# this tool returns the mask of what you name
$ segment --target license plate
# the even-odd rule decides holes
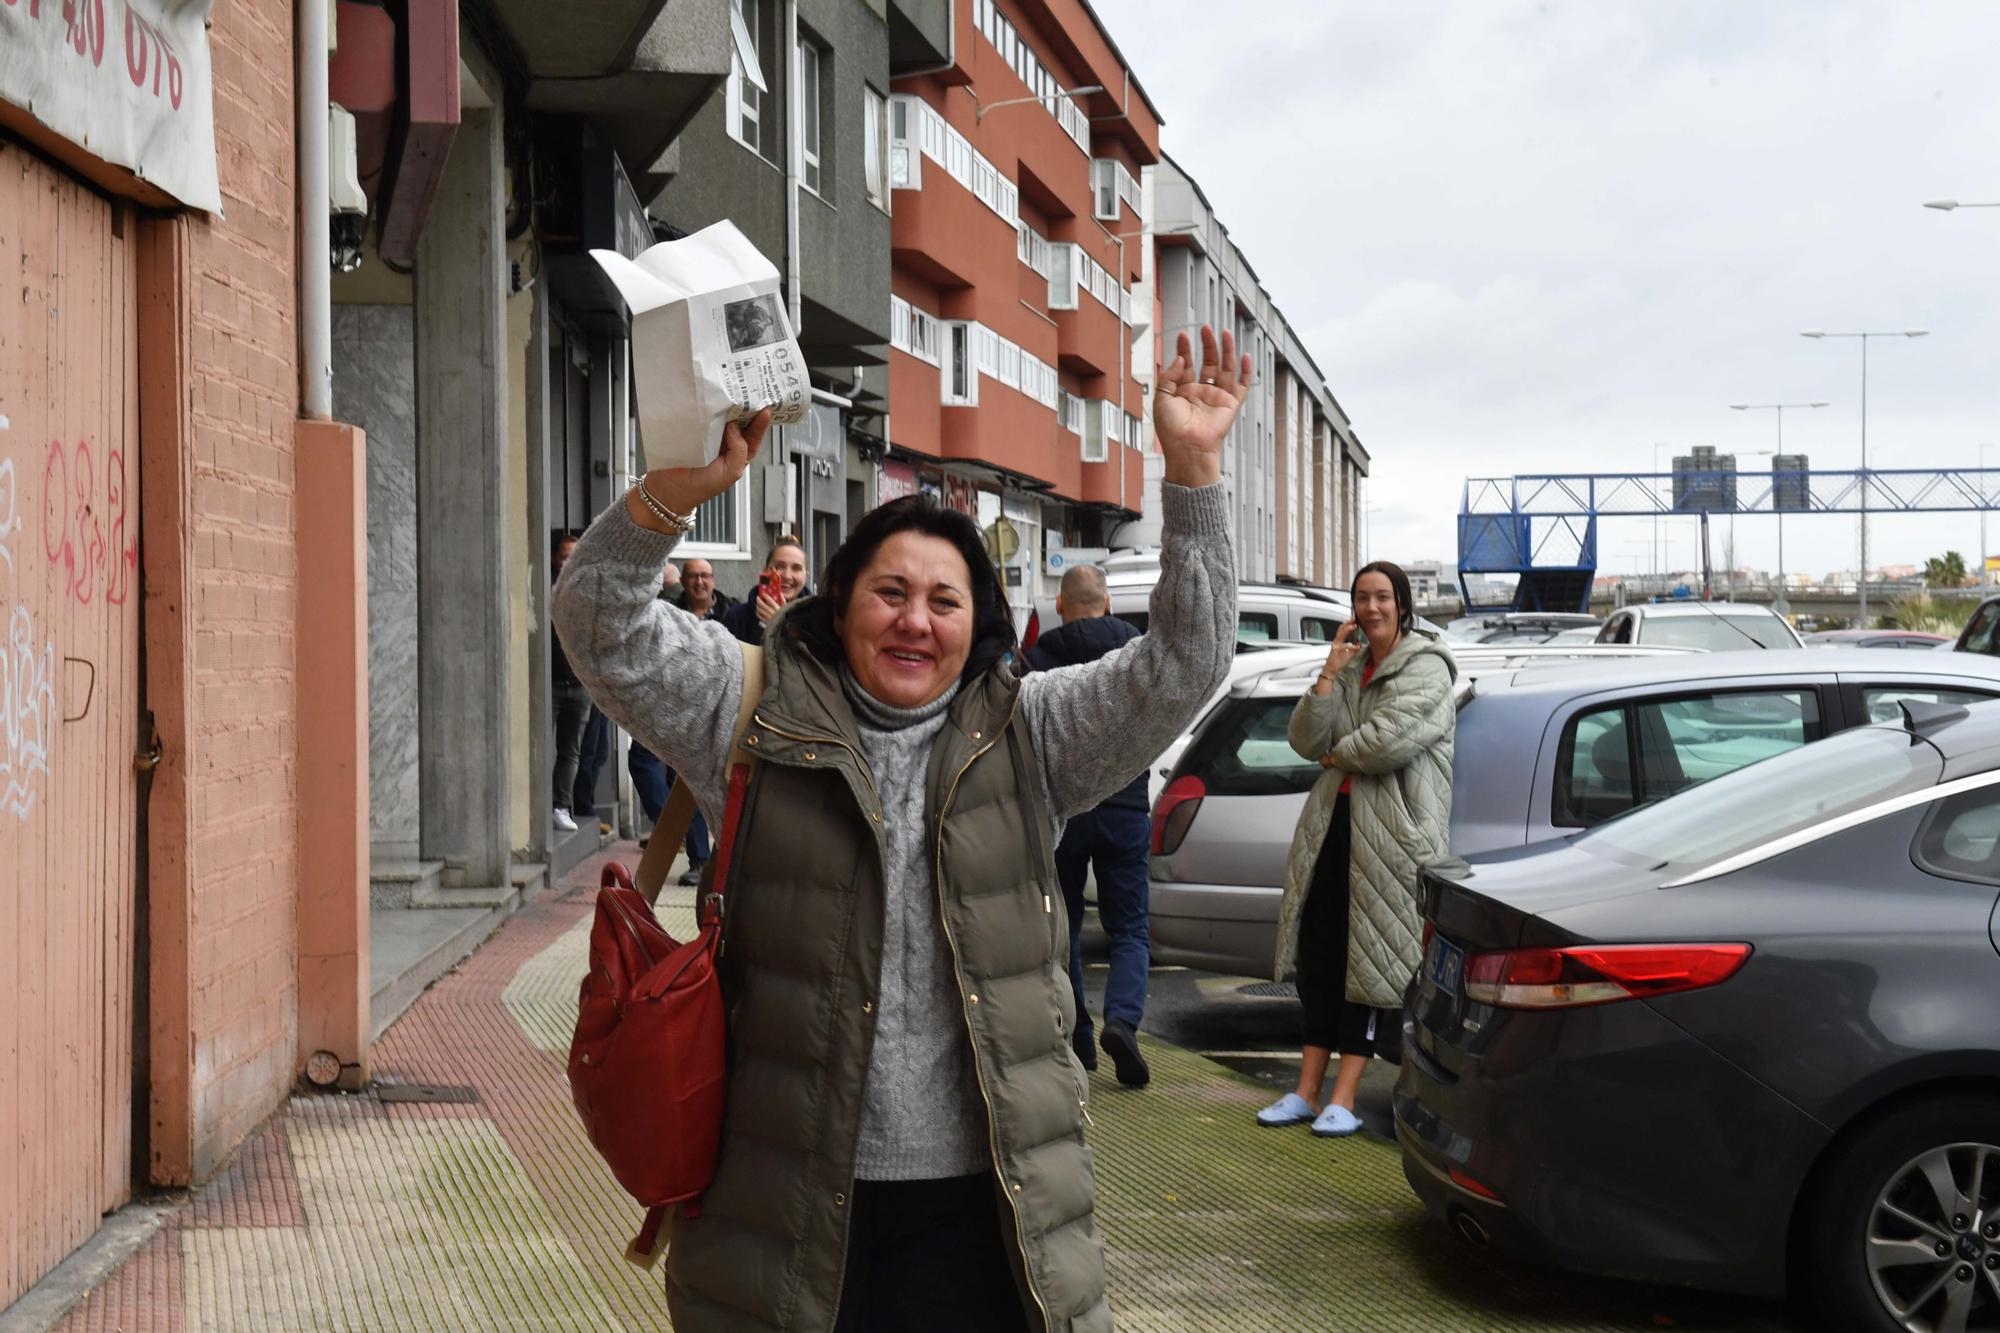
[[[1464,950],[1447,941],[1440,934],[1433,933],[1425,961],[1425,975],[1431,984],[1446,995],[1457,997],[1464,964]]]

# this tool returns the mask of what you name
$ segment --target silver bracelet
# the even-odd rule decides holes
[[[652,495],[642,477],[635,486],[643,505],[675,534],[685,533],[695,526],[695,517],[694,513],[682,514],[676,512]]]

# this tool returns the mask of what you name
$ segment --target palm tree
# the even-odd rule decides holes
[[[1928,588],[1957,588],[1965,586],[1967,575],[1964,560],[1959,552],[1952,550],[1939,557],[1932,557],[1925,562],[1924,581]]]

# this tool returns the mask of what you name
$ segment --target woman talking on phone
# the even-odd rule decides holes
[[[1321,673],[1293,711],[1288,733],[1293,750],[1323,767],[1298,822],[1288,858],[1274,976],[1295,979],[1303,1012],[1303,1054],[1297,1088],[1257,1114],[1259,1125],[1278,1127],[1310,1121],[1314,1135],[1343,1138],[1361,1128],[1354,1109],[1360,1081],[1387,1024],[1399,1023],[1403,994],[1421,962],[1422,915],[1416,870],[1448,853],[1457,666],[1441,641],[1416,628],[1409,581],[1398,565],[1377,561],[1362,568],[1352,584],[1353,617],[1337,633]],[[1340,1056],[1331,1099],[1321,1108],[1318,1096],[1334,1055]]]
[[[1127,784],[1184,728],[1225,677],[1234,650],[1235,584],[1220,447],[1250,387],[1252,361],[1203,328],[1199,364],[1184,333],[1154,396],[1154,419],[1163,457],[1161,570],[1144,638],[1093,664],[1017,677],[1012,612],[976,521],[918,495],[872,509],[825,565],[820,593],[785,604],[763,633],[763,684],[742,742],[758,758],[747,785],[730,794],[726,762],[745,682],[745,658],[721,626],[696,621],[655,598],[662,567],[698,507],[738,482],[763,441],[770,415],[725,430],[722,451],[707,467],[655,470],[585,533],[556,588],[553,618],[578,674],[604,711],[679,771],[715,828],[730,798],[739,801],[719,966],[730,1058],[720,1152],[697,1216],[676,1216],[666,1250],[668,1307],[678,1333],[988,1333],[1106,1333],[1111,1327],[1086,1130],[1088,1085],[1073,1050],[1067,923],[1052,857],[1063,823]]]

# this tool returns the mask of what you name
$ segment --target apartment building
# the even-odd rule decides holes
[[[724,218],[733,221],[782,273],[795,327],[812,374],[814,401],[806,422],[776,429],[747,485],[705,507],[683,553],[710,559],[725,594],[747,596],[775,537],[790,532],[802,540],[815,576],[858,518],[875,503],[875,463],[884,455],[889,392],[891,197],[888,169],[888,116],[892,69],[934,68],[947,61],[951,0],[730,0],[738,46],[723,95],[712,98],[676,142],[665,187],[651,208],[670,234],[686,234]]]
[[[1149,267],[1142,296],[1154,311],[1134,350],[1134,361],[1148,367],[1170,360],[1179,334],[1197,335],[1201,325],[1233,331],[1239,351],[1251,357],[1256,374],[1252,392],[1225,445],[1222,474],[1229,493],[1240,578],[1248,580],[1286,579],[1344,587],[1359,564],[1363,484],[1370,458],[1321,372],[1196,183],[1169,155],[1146,169],[1143,185],[1148,217]],[[1123,534],[1129,544],[1148,545],[1158,542],[1157,497],[1162,463],[1152,443],[1148,418],[1145,456],[1146,516]]]
[[[877,499],[925,489],[986,526],[1017,608],[1050,587],[1046,551],[1120,544],[1143,506],[1145,379],[1134,375],[1131,347],[1152,316],[1133,291],[1144,275],[1147,250],[1141,176],[1159,156],[1160,117],[1110,36],[1085,0],[952,0],[947,59],[927,69],[896,68],[889,105],[889,168],[892,210],[889,458],[882,464]]]

